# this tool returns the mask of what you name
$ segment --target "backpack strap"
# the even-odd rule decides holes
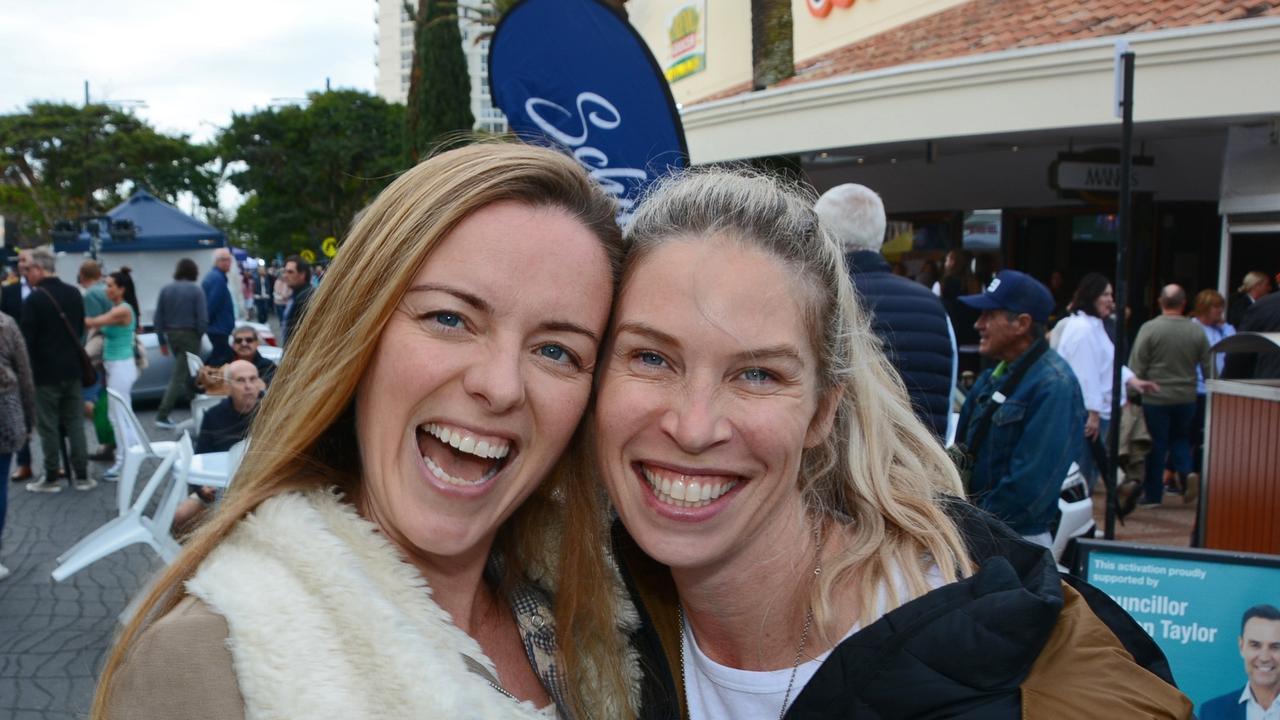
[[[1014,392],[1025,374],[1049,348],[1046,339],[1040,339],[1029,349],[1024,359],[1005,379],[999,388],[991,396],[990,400],[978,420],[978,424],[967,449],[971,456],[976,459],[978,453],[988,433],[993,416],[1003,404]]]

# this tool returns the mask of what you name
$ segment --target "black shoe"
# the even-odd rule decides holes
[[[1122,520],[1127,516],[1132,513],[1138,504],[1141,493],[1141,484],[1137,480],[1127,479],[1116,488],[1117,517]]]
[[[1143,497],[1137,504],[1141,506],[1147,506],[1154,505],[1158,506],[1163,504],[1162,500],[1155,500]]]
[[[88,456],[89,460],[97,462],[114,462],[115,458],[115,445],[111,444],[105,444],[100,447],[99,451]]]

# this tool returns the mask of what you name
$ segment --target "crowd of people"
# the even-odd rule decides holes
[[[875,325],[924,417],[940,402],[936,386],[928,391],[918,375],[918,348],[923,344],[943,353],[947,337],[939,330],[925,331],[922,324],[942,312],[950,319],[962,375],[976,361],[986,372],[970,375],[953,407],[962,405],[956,441],[973,464],[971,495],[1011,525],[1044,542],[1048,535],[1040,529],[1054,516],[1056,492],[1072,461],[1077,464],[1092,492],[1101,476],[1111,424],[1116,300],[1110,279],[1096,272],[1084,275],[1071,293],[1060,270],[1043,282],[1017,271],[980,268],[975,257],[957,249],[946,254],[940,274],[935,260],[927,260],[913,281],[900,262],[891,264],[878,256],[879,245],[856,240],[852,231],[844,233],[847,265],[876,318]],[[1180,495],[1184,503],[1194,503],[1199,496],[1206,400],[1205,380],[1211,372],[1209,347],[1241,330],[1280,332],[1280,296],[1266,272],[1248,271],[1230,302],[1210,287],[1191,296],[1178,284],[1165,285],[1157,296],[1158,315],[1139,325],[1121,373],[1124,420],[1118,462],[1135,475],[1120,485],[1117,498],[1121,517],[1140,505],[1161,504],[1166,489]],[[1275,355],[1217,355],[1213,371],[1225,378],[1280,378],[1280,362]],[[839,196],[875,195],[863,186],[841,185],[819,200],[819,209]],[[1029,365],[1028,374],[1056,376],[1057,381],[1001,379],[1021,364]],[[1026,329],[1008,327],[988,311],[1002,311],[1009,322],[1025,315]],[[877,285],[861,281],[869,263],[878,266]],[[932,307],[917,298],[926,287],[942,301]],[[847,213],[868,232],[874,232],[873,224]],[[974,340],[976,355],[966,359],[965,343]],[[1083,430],[1077,433],[1075,419],[1083,408]],[[1004,399],[995,408],[989,399],[998,391]],[[1124,462],[1136,452],[1141,456],[1137,462]],[[905,292],[918,300],[899,300]]]
[[[67,483],[80,492],[94,489],[100,480],[119,481],[126,449],[140,442],[122,411],[112,411],[107,390],[113,391],[131,407],[133,386],[149,362],[140,335],[142,313],[130,267],[105,273],[97,260],[85,260],[79,268],[74,286],[57,276],[55,255],[43,247],[18,252],[15,275],[0,290],[0,353],[5,361],[0,372],[0,474],[36,493],[59,493]],[[160,290],[152,320],[161,353],[173,357],[171,378],[159,405],[155,426],[166,431],[180,427],[170,418],[175,406],[199,393],[229,396],[207,414],[213,421],[197,429],[196,447],[225,449],[228,427],[243,436],[256,405],[238,393],[246,366],[253,368],[253,385],[265,391],[277,366],[258,351],[262,341],[258,328],[245,320],[264,317],[273,298],[256,298],[263,288],[272,288],[283,342],[299,323],[314,284],[311,265],[299,257],[290,257],[279,267],[246,264],[239,269],[247,302],[237,302],[239,289],[228,276],[235,259],[226,247],[214,250],[211,265],[202,282],[197,261],[185,257],[177,262],[171,282]],[[186,354],[201,356],[209,386],[191,377]],[[42,450],[43,471],[33,470],[29,443],[33,429]],[[90,454],[84,420],[90,418],[99,449]],[[108,465],[95,479],[89,461]],[[0,530],[2,534],[7,503],[0,503]],[[11,572],[0,564],[0,580]],[[218,422],[234,414],[239,422]],[[209,499],[202,488],[193,497]]]
[[[1111,413],[1114,290],[1105,276],[1087,275],[1065,307],[1038,279],[1008,268],[983,277],[957,252],[927,284],[897,276],[882,256],[886,211],[872,189],[844,184],[818,198],[795,184],[755,171],[708,167],[661,179],[620,230],[612,201],[571,157],[521,144],[478,144],[438,154],[398,177],[360,216],[321,286],[301,258],[289,258],[278,275],[252,267],[241,297],[258,317],[275,305],[290,359],[278,368],[261,356],[257,329],[237,322],[228,250],[216,250],[202,283],[195,262],[181,261],[160,296],[154,325],[169,353],[196,352],[205,336],[227,398],[206,413],[196,451],[220,451],[253,437],[231,487],[212,509],[213,489],[194,486],[176,521],[192,530],[180,555],[146,589],[101,675],[92,718],[396,717],[627,718],[1042,717],[1093,716],[1189,718],[1192,710],[1151,636],[1105,594],[1057,570],[1048,537],[1060,485],[1072,461],[1096,476]],[[53,276],[51,254],[26,250],[17,324],[0,317],[0,410],[15,427],[51,431],[41,483],[57,483],[59,433],[83,428],[80,356],[86,326],[101,333],[106,386],[125,389],[136,369],[137,302],[127,270],[110,274],[95,301]],[[1161,315],[1141,325],[1123,376],[1153,437],[1140,501],[1160,502],[1168,463],[1173,485],[1194,492],[1190,432],[1214,334],[1224,335],[1222,297],[1200,293],[1191,320],[1182,287],[1160,291]],[[955,414],[952,384],[970,331],[981,371]],[[156,421],[168,423],[189,382],[176,367]],[[90,484],[83,434],[69,456],[73,485]],[[1271,305],[1260,295],[1242,325]]]

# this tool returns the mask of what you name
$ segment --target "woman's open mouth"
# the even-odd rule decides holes
[[[482,485],[498,474],[506,464],[513,445],[508,439],[474,433],[466,429],[437,423],[429,423],[417,428],[416,433],[419,452],[429,472],[442,483],[462,487],[474,487]]]
[[[687,474],[646,463],[636,463],[635,467],[643,480],[649,485],[653,496],[658,502],[671,507],[689,509],[706,507],[725,495],[739,484],[738,476],[719,474]]]

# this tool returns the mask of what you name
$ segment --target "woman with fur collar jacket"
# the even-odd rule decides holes
[[[1064,585],[1048,552],[1018,540],[1007,527],[963,503],[958,473],[930,430],[920,421],[855,296],[839,250],[814,215],[812,197],[769,176],[707,167],[663,179],[637,208],[627,232],[628,252],[593,411],[595,453],[621,522],[615,548],[645,615],[637,643],[647,672],[642,717],[749,720],[843,718],[944,718],[998,719],[1092,717],[1190,718],[1192,704],[1174,687],[1155,643],[1113,603],[1090,587]]]
[[[142,602],[103,670],[93,718],[345,718],[627,718],[638,708],[638,670],[627,641],[635,622],[605,555],[605,526],[590,473],[582,471],[577,437],[611,303],[622,248],[612,203],[573,160],[543,148],[490,144],[457,149],[428,159],[389,185],[357,221],[293,339],[250,431],[252,445],[221,508],[195,535]]]

